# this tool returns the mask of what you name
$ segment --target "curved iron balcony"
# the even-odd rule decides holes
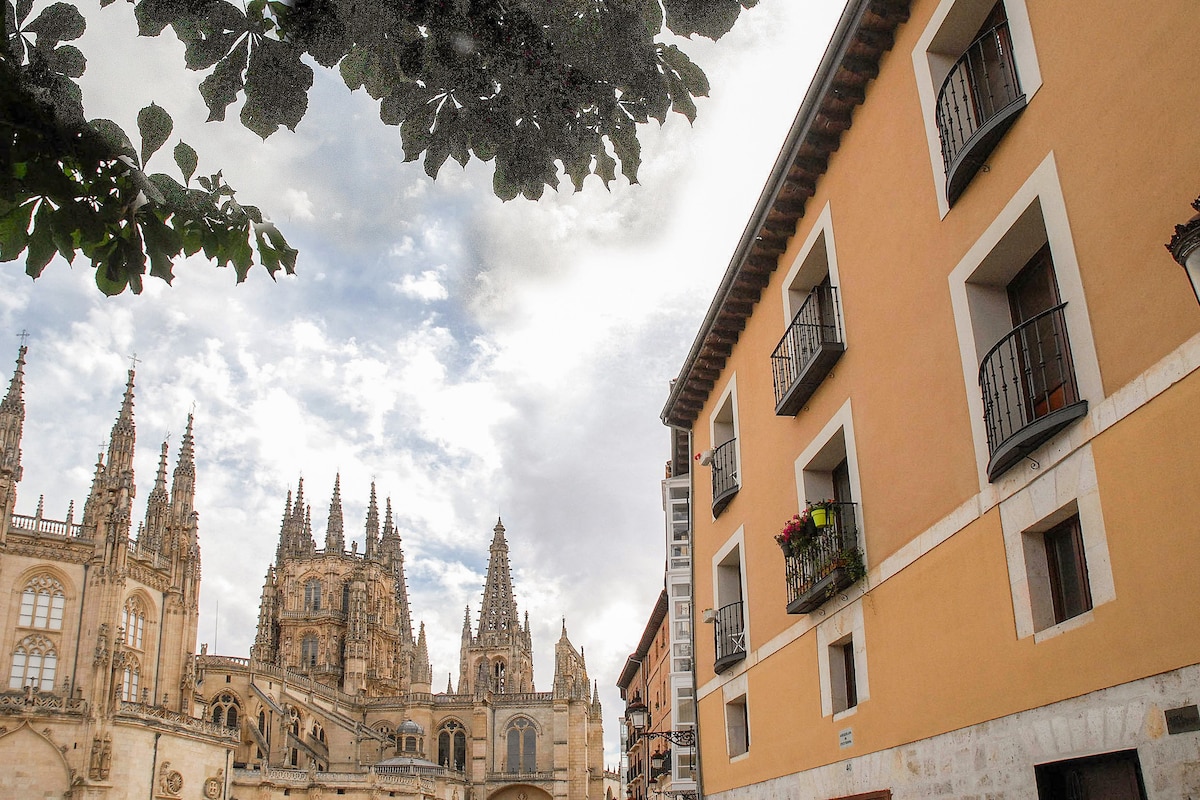
[[[746,646],[742,600],[721,607],[716,613],[714,630],[715,642],[715,656],[714,669],[718,674],[746,657]]]
[[[1035,316],[1018,326],[989,350],[980,364],[979,381],[983,396],[984,414],[990,457],[987,469],[988,478],[991,482],[1070,423],[1087,413],[1087,401],[1080,398],[1072,363],[1064,312],[1065,302]]]
[[[969,46],[947,75],[938,94],[936,116],[946,171],[946,194],[949,205],[954,203],[1026,104],[1016,71],[1008,24],[1006,20],[985,32]]]
[[[854,503],[834,503],[828,524],[819,530],[813,545],[799,554],[785,556],[785,575],[788,592],[787,613],[792,614],[806,614],[816,610],[838,591],[851,585],[853,581],[848,562],[851,558],[862,558],[858,543]]]
[[[714,449],[711,465],[712,477],[712,512],[714,517],[719,515],[737,493],[740,487],[738,476],[736,452],[736,439],[732,439]]]
[[[810,292],[771,356],[777,415],[794,416],[813,394],[845,350],[836,287],[817,286]]]

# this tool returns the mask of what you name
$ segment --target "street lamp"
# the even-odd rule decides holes
[[[1200,213],[1196,214],[1185,224],[1177,225],[1170,241],[1165,245],[1177,263],[1184,268],[1199,303],[1200,301]],[[1191,203],[1193,209],[1200,212],[1200,197]]]
[[[633,702],[626,707],[626,717],[634,730],[630,745],[634,744],[641,738],[651,739],[661,738],[682,747],[694,747],[696,743],[696,737],[694,729],[687,729],[664,731],[643,732],[648,723],[648,708],[641,702],[640,697],[635,696]]]

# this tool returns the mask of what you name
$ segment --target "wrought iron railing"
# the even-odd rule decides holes
[[[714,449],[711,463],[712,481],[712,511],[715,516],[719,514],[737,492],[739,488],[736,439],[731,439]]]
[[[850,585],[862,570],[862,555],[858,543],[855,504],[847,502],[831,503],[826,525],[817,528],[811,543],[806,546],[785,556],[785,573],[788,591],[788,613],[808,613],[823,604],[833,592]]]
[[[715,643],[715,657],[714,670],[720,672],[732,664],[745,658],[746,652],[745,632],[742,600],[721,607],[716,613],[714,629]]]
[[[803,303],[771,356],[777,415],[794,415],[812,395],[845,349],[836,287],[821,285],[814,288]]]
[[[1005,20],[983,33],[969,46],[947,75],[938,94],[936,119],[947,176],[947,193],[951,203],[977,170],[1015,114],[1024,107],[1024,96],[1019,83],[1008,24]]]
[[[985,427],[991,459],[988,468],[989,478],[994,478],[1014,464],[1071,421],[1086,413],[1086,401],[1081,401],[1073,368],[1065,316],[1065,302],[1035,316],[1018,326],[989,350],[980,364],[979,381],[983,397]]]

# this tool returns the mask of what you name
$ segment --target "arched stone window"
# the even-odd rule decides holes
[[[302,638],[301,647],[301,666],[304,668],[315,668],[317,663],[318,651],[319,644],[318,637],[314,634],[307,634]]]
[[[509,724],[507,731],[507,772],[512,773],[521,773],[526,774],[536,772],[536,730],[532,722],[524,717],[518,717]]]
[[[315,578],[309,578],[304,585],[304,610],[309,611],[319,611],[321,608],[321,598],[322,586],[320,580]]]
[[[122,674],[119,690],[119,696],[122,701],[133,703],[138,702],[138,697],[140,674],[140,664],[135,656],[129,655]]]
[[[65,601],[64,588],[60,582],[49,574],[34,576],[26,585],[22,593],[18,624],[21,626],[52,630],[62,630]]]
[[[143,602],[137,597],[130,597],[125,603],[122,614],[122,626],[124,630],[125,644],[132,648],[140,650],[144,649],[144,633],[146,614]]]
[[[493,682],[494,690],[498,693],[505,693],[506,665],[504,661],[499,659],[494,662],[492,670],[493,676]]]
[[[237,698],[228,692],[223,692],[210,703],[211,720],[215,724],[231,728],[237,728],[240,715],[240,708]],[[260,713],[260,725],[262,715]]]
[[[31,685],[39,691],[49,691],[53,689],[57,664],[57,655],[53,642],[43,636],[31,635],[20,641],[14,650],[10,675],[9,689],[20,689]]]
[[[445,767],[460,771],[465,770],[466,756],[466,737],[464,727],[456,720],[450,720],[444,723],[438,737],[438,763]]]

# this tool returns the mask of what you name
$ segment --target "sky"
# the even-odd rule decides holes
[[[377,105],[363,92],[349,93],[336,73],[318,68],[307,114],[295,132],[281,130],[264,142],[235,121],[211,124],[175,37],[136,38],[131,5],[119,3],[89,15],[83,88],[87,116],[111,118],[135,135],[137,110],[154,100],[175,118],[175,133],[148,166],[171,173],[170,150],[181,137],[200,153],[200,175],[221,169],[242,202],[260,206],[300,251],[296,275],[272,281],[260,266],[239,286],[232,271],[192,259],[176,265],[173,286],[148,277],[143,295],[101,296],[85,259],[53,262],[36,282],[25,276],[22,261],[0,265],[0,353],[5,383],[27,330],[26,413],[17,513],[33,514],[42,494],[47,518],[64,520],[71,501],[79,514],[120,404],[127,368],[136,363],[136,522],[152,485],[161,441],[169,440],[172,469],[188,413],[194,411],[203,577],[199,639],[213,653],[246,657],[254,638],[260,589],[274,555],[286,497],[302,476],[320,547],[335,475],[340,473],[347,539],[361,542],[371,481],[391,504],[402,537],[413,618],[426,624],[437,692],[457,667],[464,608],[477,620],[493,525],[499,516],[506,526],[518,612],[531,616],[537,690],[551,689],[554,645],[563,625],[601,688],[608,765],[618,764],[619,671],[638,641],[663,583],[665,551],[661,487],[670,439],[658,416],[781,146],[843,5],[842,0],[760,0],[722,40],[682,42],[712,83],[693,126],[680,114],[638,129],[644,151],[638,186],[618,177],[609,190],[594,176],[575,194],[568,180],[538,201],[500,201],[491,193],[491,164],[448,162],[434,182],[417,162],[404,164],[397,131],[378,122]]]

